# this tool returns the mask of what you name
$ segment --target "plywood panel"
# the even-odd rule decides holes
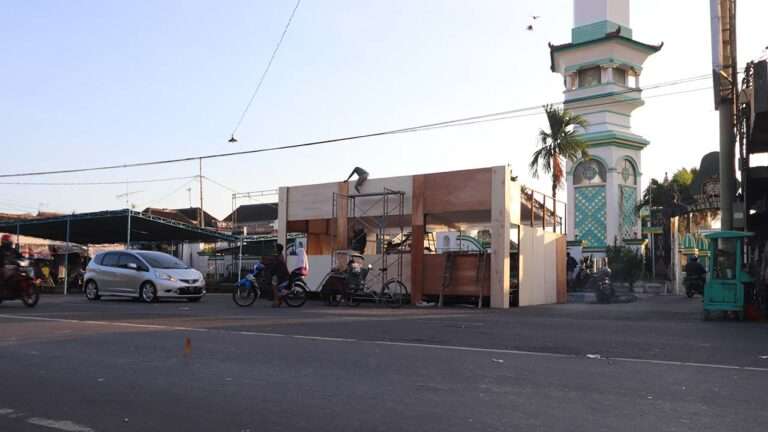
[[[292,221],[288,221],[286,225],[287,229],[287,232],[292,233],[304,233],[308,232],[308,222],[304,220],[296,220]]]
[[[425,214],[473,210],[487,210],[491,208],[491,180],[492,172],[491,168],[429,174],[424,175],[425,186],[424,210]]]
[[[360,193],[364,194],[369,193],[380,193],[386,190],[405,192],[402,214],[410,214],[412,207],[412,195],[413,183],[412,176],[402,176],[400,177],[394,177],[373,179],[369,179],[362,187]],[[383,214],[383,202],[381,197],[371,197],[369,198],[357,198],[355,201],[359,211],[371,216],[379,216]],[[395,197],[390,197],[388,205],[388,214],[400,214],[399,205]],[[354,187],[354,182],[350,182],[349,193],[353,196],[357,194]]]
[[[289,187],[287,213],[288,220],[297,220],[328,219],[332,218],[332,207],[333,193],[338,191],[338,183],[327,183],[314,185],[297,186]]]
[[[330,219],[323,219],[319,220],[312,220],[308,221],[308,232],[311,234],[330,234],[329,223]]]
[[[311,232],[308,236],[308,241],[307,254],[312,255],[330,255],[333,249],[332,238],[330,235],[322,234],[311,234]]]
[[[520,289],[519,296],[520,306],[524,306],[557,303],[558,299],[558,244],[563,235],[547,232],[541,228],[522,225],[520,229]]]
[[[511,197],[509,192],[511,183],[510,178],[509,168],[505,166],[492,168],[491,196],[492,200],[491,211],[491,271],[490,276],[491,298],[491,308],[509,308],[510,273],[509,263],[510,247],[510,203]]]
[[[332,194],[339,191],[339,183],[325,183],[323,184],[295,186],[289,188],[290,192],[288,200],[288,220],[296,220],[326,219],[332,217]],[[411,176],[404,176],[376,179],[370,179],[362,186],[361,193],[371,193],[382,192],[386,189],[405,192],[405,196],[403,208],[403,213],[408,215],[411,211],[411,200],[412,180]],[[366,213],[370,215],[381,215],[383,208],[378,198],[361,198],[356,201],[360,209],[366,209]],[[348,185],[347,194],[356,194],[354,187],[354,181],[342,184]]]
[[[557,285],[557,303],[562,304],[567,303],[567,269],[566,265],[567,255],[567,242],[565,236],[561,236],[556,241],[557,257],[556,255],[557,277],[556,281]]]
[[[479,260],[478,255],[467,255],[455,255],[453,264],[450,284],[443,294],[448,295],[477,296],[479,292],[479,285],[482,284],[483,296],[490,296],[490,285],[488,276],[478,282]],[[428,254],[423,256],[423,274],[424,284],[423,291],[424,295],[440,295],[447,254]],[[490,271],[490,260],[485,260],[484,274],[488,275]]]
[[[349,183],[338,183],[337,188],[336,205],[335,231],[336,235],[335,248],[340,250],[349,248],[349,242],[348,238],[349,234],[348,217],[347,219],[348,209],[348,200],[343,197],[347,195],[349,190]]]
[[[423,212],[424,204],[424,176],[419,175],[413,177],[412,188],[412,201],[413,210],[411,214],[412,245],[422,245],[424,242],[425,224],[425,220]],[[412,281],[411,292],[411,303],[416,304],[421,302],[423,290],[424,252],[423,248],[419,247],[412,247],[411,254],[410,276]]]

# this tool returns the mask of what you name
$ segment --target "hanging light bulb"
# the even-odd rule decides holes
[[[227,141],[230,143],[235,143],[239,141],[233,136],[235,135],[231,135],[230,139]]]

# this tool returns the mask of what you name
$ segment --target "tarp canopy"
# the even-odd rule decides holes
[[[237,241],[237,238],[231,235],[156,216],[145,214],[127,209],[123,210],[76,214],[37,219],[28,219],[0,222],[0,232],[25,235],[46,239],[65,241],[82,244],[103,244],[126,243],[128,239],[128,227],[130,222],[130,242],[163,242],[186,241],[204,242]],[[69,237],[67,235],[69,225]]]

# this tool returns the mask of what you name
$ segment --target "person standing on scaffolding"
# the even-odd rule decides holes
[[[368,178],[369,173],[360,167],[355,167],[348,177],[344,182],[348,182],[353,176],[357,175],[357,180],[355,184],[355,189],[357,193],[361,193],[361,188]]]

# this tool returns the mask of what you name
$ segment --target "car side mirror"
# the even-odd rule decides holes
[[[139,269],[138,265],[135,263],[127,263],[126,266],[126,268],[131,269],[137,271],[139,270]]]

